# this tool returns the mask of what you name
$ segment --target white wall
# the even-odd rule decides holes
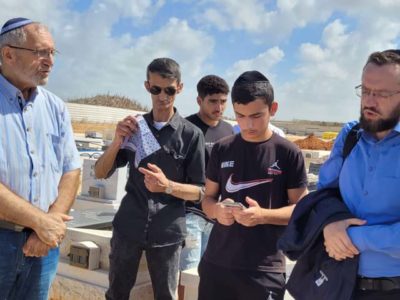
[[[133,110],[101,106],[71,103],[66,102],[66,105],[71,116],[72,121],[77,122],[102,123],[116,123],[124,118],[128,115],[144,114],[142,112]]]

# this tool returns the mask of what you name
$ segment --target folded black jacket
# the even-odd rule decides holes
[[[304,197],[296,206],[286,229],[278,242],[278,248],[282,250],[286,256],[293,260],[297,261],[287,283],[287,289],[292,296],[298,300],[347,300],[351,299],[355,285],[358,267],[358,255],[354,258],[341,261],[337,261],[329,257],[324,248],[322,229],[328,224],[337,221],[354,217],[349,211],[342,199],[338,189],[322,189],[313,192]]]

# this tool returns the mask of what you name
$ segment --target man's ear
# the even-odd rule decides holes
[[[197,96],[197,102],[199,106],[200,106],[203,100],[200,96]]]
[[[148,81],[146,81],[148,80],[144,81],[144,86],[147,91],[151,90],[150,89],[150,85]]]
[[[3,63],[5,61],[9,61],[14,60],[12,59],[16,57],[12,54],[11,49],[11,48],[6,46],[2,48],[1,51],[0,55],[1,55]]]
[[[178,84],[177,89],[177,94],[179,94],[183,89],[183,82],[182,82]]]
[[[270,108],[270,116],[273,117],[276,113],[278,109],[278,103],[274,101],[273,101]]]

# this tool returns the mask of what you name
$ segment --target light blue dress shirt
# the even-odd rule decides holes
[[[351,122],[346,125],[338,136],[331,153],[330,157],[320,169],[318,187],[337,186],[338,182],[344,201],[350,210],[356,217],[367,221],[367,225],[359,226],[353,226],[348,229],[348,233],[353,243],[360,251],[359,275],[370,277],[385,277],[400,276],[400,122],[383,140],[377,140],[369,134],[361,130],[360,140],[346,159],[343,165],[342,151],[345,138],[350,129],[357,122]]]
[[[0,74],[0,182],[17,194],[42,210],[47,212],[49,207],[56,199],[58,195],[58,186],[62,175],[67,172],[81,167],[79,155],[74,140],[69,114],[63,101],[53,94],[41,87],[37,87],[31,94],[31,98],[25,101],[21,92],[9,82]]]

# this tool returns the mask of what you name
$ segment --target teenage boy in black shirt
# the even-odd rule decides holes
[[[278,106],[274,99],[273,89],[267,78],[257,70],[244,73],[236,80],[232,89],[232,100],[236,118],[241,129],[240,134],[226,138],[214,145],[206,174],[206,183],[205,198],[202,203],[203,209],[209,218],[218,220],[213,228],[207,248],[199,266],[200,283],[199,288],[199,300],[244,299],[276,300],[284,298],[285,272],[285,260],[283,254],[277,250],[276,243],[288,222],[296,202],[307,193],[307,181],[303,158],[300,150],[293,144],[272,132],[268,125],[271,116],[275,115]],[[245,207],[230,207],[226,202],[238,202]],[[221,197],[222,201],[217,201]]]
[[[175,97],[182,89],[180,67],[174,60],[167,58],[157,58],[148,65],[145,87],[151,95],[152,111],[143,116],[149,129],[161,148],[144,158],[135,167],[135,158],[140,152],[121,148],[125,138],[134,135],[137,131],[138,124],[135,117],[129,116],[118,123],[113,142],[96,163],[95,170],[96,178],[108,178],[116,168],[129,164],[129,176],[126,186],[127,193],[123,199],[113,222],[113,236],[111,240],[110,265],[109,279],[110,285],[106,295],[106,300],[128,300],[131,290],[135,283],[141,256],[145,252],[154,292],[154,298],[159,300],[176,299],[181,246],[186,234],[185,213],[185,201],[199,201],[204,181],[204,136],[198,128],[180,116],[174,106]]]

